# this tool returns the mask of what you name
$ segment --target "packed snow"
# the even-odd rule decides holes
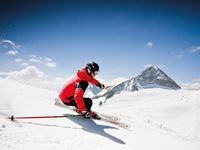
[[[84,119],[80,117],[45,119],[35,119],[19,120],[16,124],[5,118],[12,115],[17,116],[29,116],[52,115],[61,115],[67,113],[74,113],[68,110],[58,107],[54,105],[54,99],[58,95],[57,91],[50,90],[39,88],[9,80],[1,79],[0,84],[0,150],[33,150],[37,149],[50,150],[61,150],[65,149],[84,150],[98,150],[102,149],[106,150],[110,149],[131,150],[135,149],[138,150],[179,150],[200,150],[200,91],[150,89],[146,89],[134,92],[122,92],[113,96],[112,98],[105,100],[103,97],[99,99],[95,99],[93,109],[99,112],[119,116],[121,121],[130,124],[131,126],[130,130],[126,130],[109,123],[106,123],[101,121]],[[101,100],[103,104],[100,106],[98,105]]]

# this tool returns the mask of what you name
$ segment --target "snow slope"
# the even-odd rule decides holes
[[[114,125],[98,121],[90,120],[79,118],[36,119],[22,120],[17,125],[3,119],[2,116],[14,114],[16,116],[43,115],[60,115],[66,113],[73,113],[68,110],[54,106],[54,98],[57,97],[57,93],[55,92],[18,83],[13,81],[5,80],[0,80],[0,113],[1,117],[0,122],[0,149],[5,150],[20,150],[24,149],[29,150],[41,149],[46,150],[61,150],[66,149],[87,150],[102,149],[106,150],[110,149],[131,150],[135,149],[142,150],[167,150],[171,149],[192,150],[200,150],[199,133],[199,119],[198,117],[200,114],[197,108],[199,101],[200,92],[179,90],[177,91],[170,91],[157,89],[151,90],[143,90],[131,93],[125,92],[108,99],[106,103],[101,106],[97,105],[99,100],[95,100],[93,109],[103,113],[119,115],[122,121],[131,123],[131,131],[120,128]]]

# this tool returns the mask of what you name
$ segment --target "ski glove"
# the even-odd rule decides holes
[[[97,86],[101,89],[104,89],[105,87],[105,85],[101,83],[100,82]]]

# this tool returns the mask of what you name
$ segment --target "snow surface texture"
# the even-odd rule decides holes
[[[20,120],[18,124],[15,124],[2,117],[13,115],[18,116],[47,115],[61,115],[65,113],[74,113],[54,105],[54,98],[57,97],[57,93],[52,91],[34,87],[8,80],[0,80],[0,146],[0,150],[33,150],[37,149],[48,150],[61,150],[65,149],[86,150],[108,150],[112,149],[129,150],[187,150],[200,150],[200,131],[199,127],[200,105],[200,92],[179,90],[174,91],[159,89],[147,89],[134,92],[123,92],[120,94],[114,96],[101,106],[97,105],[100,100],[94,100],[93,110],[108,114],[116,115],[120,117],[122,122],[126,122],[131,124],[131,132],[111,124],[102,122],[97,120],[90,120],[79,118],[36,119]]]

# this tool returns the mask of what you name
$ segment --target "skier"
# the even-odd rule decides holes
[[[104,84],[101,83],[94,78],[98,73],[99,71],[99,66],[97,63],[93,62],[90,62],[86,64],[86,66],[79,70],[78,70],[77,74],[70,79],[60,92],[59,95],[59,97],[64,104],[70,106],[75,106],[78,110],[83,116],[85,118],[97,118],[99,117],[96,113],[91,110],[92,104],[92,100],[89,98],[87,98],[83,97],[85,91],[88,86],[88,82],[93,84],[102,89],[106,88],[105,87]]]

